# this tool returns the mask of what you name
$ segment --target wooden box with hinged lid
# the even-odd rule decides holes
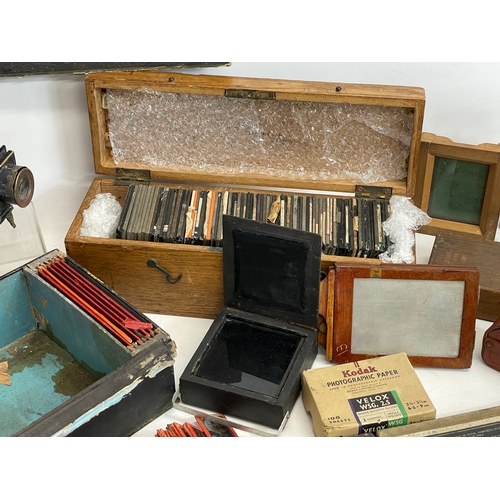
[[[415,189],[425,98],[423,88],[246,78],[174,73],[131,72],[90,74],[85,79],[96,173],[114,177],[94,180],[65,239],[67,253],[136,306],[147,312],[213,318],[223,306],[222,255],[220,246],[189,240],[189,244],[154,241],[141,241],[80,236],[83,214],[98,193],[111,193],[124,205],[130,185],[148,184],[170,189],[188,189],[220,196],[224,193],[256,199],[259,195],[284,200],[293,228],[322,232],[324,251],[321,268],[325,271],[335,262],[360,258],[370,262],[374,252],[364,250],[365,240],[358,244],[354,234],[361,234],[359,219],[353,216],[354,191],[360,194],[369,190],[357,186],[378,187],[386,197],[391,193],[412,197]],[[334,245],[342,233],[349,244]],[[266,221],[268,204],[259,208]],[[326,210],[309,209],[316,202]],[[344,215],[351,220],[340,229]],[[331,233],[337,225],[339,229],[336,240]],[[232,210],[229,215],[243,215]],[[320,214],[331,213],[321,220]]]

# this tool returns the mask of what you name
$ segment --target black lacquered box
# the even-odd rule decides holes
[[[302,371],[310,368],[317,354],[317,331],[320,271],[321,239],[319,235],[266,223],[262,223],[231,216],[224,216],[223,236],[224,302],[226,307],[220,311],[180,379],[180,395],[184,403],[278,429],[290,412],[300,392],[300,378]]]

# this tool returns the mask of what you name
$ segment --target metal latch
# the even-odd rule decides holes
[[[385,200],[389,200],[392,195],[392,188],[389,187],[371,186],[355,185],[355,197],[360,198],[374,199]]]
[[[135,183],[140,183],[149,184],[151,177],[150,170],[132,169],[120,168],[116,168],[115,172],[116,178],[115,185],[120,186],[126,186]]]
[[[106,92],[102,92],[101,101],[101,105],[102,109],[107,110],[108,108],[108,95]]]
[[[247,90],[233,89],[225,89],[224,94],[227,97],[239,98],[256,99],[272,100],[276,99],[276,93],[268,91]]]

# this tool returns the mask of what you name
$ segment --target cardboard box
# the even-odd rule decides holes
[[[397,354],[329,367],[304,371],[302,375],[302,390],[304,406],[311,415],[315,436],[330,437],[353,436],[371,433],[375,434],[379,430],[432,419],[436,417],[436,410],[404,352]]]

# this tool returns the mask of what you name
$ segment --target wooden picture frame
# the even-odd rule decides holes
[[[475,235],[491,241],[495,238],[500,212],[500,198],[494,194],[500,190],[500,144],[491,144],[471,145],[456,143],[447,138],[423,132],[421,142],[414,203],[432,218],[431,223],[419,229],[422,233],[435,235],[441,230],[449,230],[470,235]],[[452,180],[444,174],[440,176],[440,165],[458,172],[462,169],[462,174]],[[441,205],[447,200],[446,194],[449,194],[449,206],[445,209],[433,206],[433,200],[438,198]],[[471,200],[468,208],[466,202],[460,203],[465,192]],[[463,173],[466,168],[468,173]]]
[[[383,264],[375,266],[364,264],[336,263],[329,273],[328,296],[328,328],[325,347],[327,359],[341,363],[358,361],[372,357],[405,352],[413,366],[452,368],[467,368],[471,366],[475,337],[475,324],[479,290],[479,272],[473,268],[443,267],[439,266]]]

